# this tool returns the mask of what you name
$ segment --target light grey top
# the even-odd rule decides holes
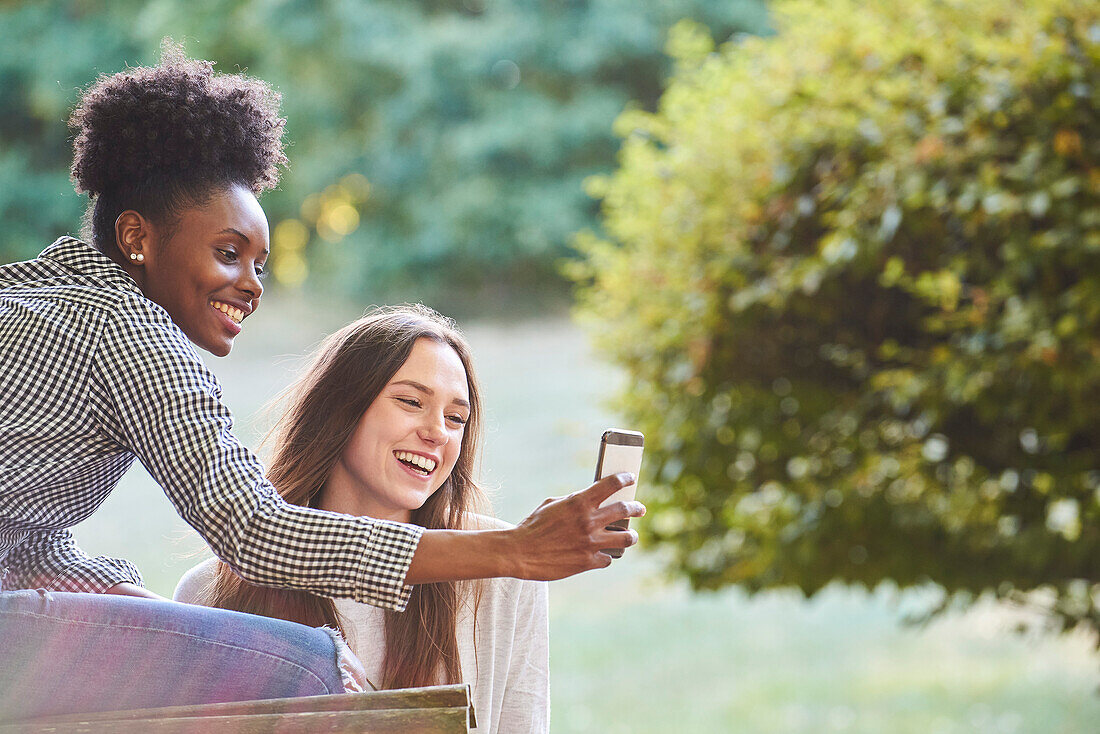
[[[475,614],[475,584],[466,584],[457,621],[456,631],[463,681],[471,684],[478,734],[544,733],[549,731],[548,587],[547,583],[507,578],[495,578],[479,582],[480,592]],[[335,599],[336,609],[344,621],[350,647],[358,657],[368,680],[379,683],[384,654],[384,611],[377,607],[347,599]],[[173,599],[202,605],[215,568],[214,558],[189,569],[178,584]]]

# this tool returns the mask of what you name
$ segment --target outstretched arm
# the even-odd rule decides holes
[[[133,452],[163,489],[180,515],[210,544],[212,551],[243,578],[255,584],[302,589],[331,597],[346,597],[393,609],[403,609],[412,590],[403,581],[423,528],[332,513],[286,503],[264,477],[262,464],[232,435],[232,415],[221,400],[220,385],[169,318],[142,299],[115,314],[105,328],[92,358],[89,408],[100,429],[115,442]],[[132,593],[132,587],[113,588],[116,593]]]
[[[483,531],[426,530],[420,540],[405,579],[407,584],[414,584],[504,576],[535,580],[556,580],[589,570],[608,566],[612,560],[602,549],[625,548],[638,542],[635,531],[605,530],[610,523],[629,517],[639,517],[645,514],[645,506],[635,501],[613,503],[601,509],[600,504],[621,488],[634,483],[636,478],[629,474],[618,474],[603,479],[584,490],[565,497],[548,499],[515,528]]]

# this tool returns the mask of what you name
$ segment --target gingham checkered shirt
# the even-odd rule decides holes
[[[181,516],[208,542],[215,554],[246,579],[257,584],[298,588],[333,597],[346,597],[393,609],[404,609],[411,589],[403,581],[423,529],[415,526],[347,516],[284,503],[264,476],[262,464],[231,434],[232,416],[220,398],[221,386],[165,311],[144,296],[125,271],[87,243],[62,237],[33,260],[0,266],[0,570],[6,566],[3,589],[41,587],[65,591],[103,591],[119,582],[143,583],[137,569],[125,560],[88,556],[76,546],[68,528],[91,515],[137,457],[162,488]]]

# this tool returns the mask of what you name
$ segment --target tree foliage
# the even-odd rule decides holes
[[[292,166],[279,189],[263,200],[274,227],[274,271],[278,279],[295,283],[307,266],[354,292],[389,284],[406,298],[425,282],[462,287],[485,279],[560,280],[553,263],[568,252],[571,234],[594,223],[597,209],[581,188],[584,177],[612,170],[618,144],[610,125],[628,102],[653,110],[668,69],[662,50],[669,26],[685,16],[702,22],[719,38],[766,27],[762,0],[665,0],[659,4],[617,0],[548,1],[544,0],[198,0],[182,3],[160,0],[20,3],[0,10],[0,213],[8,230],[0,236],[0,258],[33,255],[57,233],[74,230],[81,206],[65,180],[69,157],[64,120],[78,92],[98,74],[153,61],[162,36],[184,41],[188,54],[214,60],[223,72],[244,69],[270,82],[283,93]]]
[[[581,236],[580,313],[630,378],[619,403],[633,425],[646,432],[650,517],[639,527],[699,589],[736,583],[753,590],[791,584],[811,594],[832,580],[873,585],[889,578],[904,586],[934,581],[957,599],[990,590],[1005,598],[1044,588],[1059,622],[1100,624],[1100,133],[1100,6],[1085,0],[887,0],[880,2],[790,0],[777,6],[777,36],[733,42],[716,51],[705,31],[686,23],[675,28],[668,46],[677,68],[657,113],[627,112],[616,123],[624,142],[619,170],[589,187],[602,201],[605,237]]]

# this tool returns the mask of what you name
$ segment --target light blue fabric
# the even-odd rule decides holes
[[[0,722],[47,715],[339,693],[344,691],[333,640],[326,630],[264,617],[173,602],[112,595],[24,590],[0,593]]]

